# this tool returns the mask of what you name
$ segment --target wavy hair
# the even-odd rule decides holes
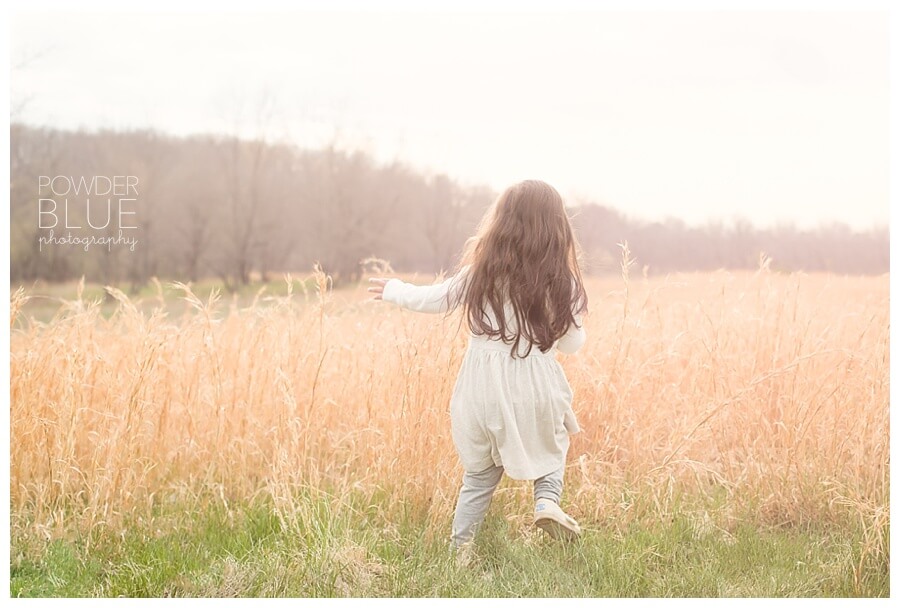
[[[495,201],[482,218],[475,235],[467,241],[454,273],[465,280],[460,289],[448,290],[448,308],[453,309],[462,304],[464,316],[472,333],[500,339],[505,343],[512,344],[510,355],[515,358],[522,338],[528,342],[525,356],[529,355],[534,344],[544,353],[576,322],[575,315],[587,312],[587,297],[580,268],[582,251],[573,231],[562,197],[552,186],[540,180],[526,180],[510,186]],[[509,301],[516,321],[514,329],[506,317],[504,304]],[[486,315],[488,305],[500,327],[492,327]]]

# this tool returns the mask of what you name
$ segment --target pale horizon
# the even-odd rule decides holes
[[[236,132],[249,137],[261,134],[309,148],[324,145],[336,136],[341,147],[365,149],[381,162],[396,160],[426,171],[445,173],[465,184],[483,184],[498,190],[519,179],[538,178],[552,183],[570,202],[589,201],[611,207],[631,218],[650,221],[678,218],[691,226],[743,217],[762,229],[785,222],[807,229],[840,221],[857,230],[888,225],[888,81],[888,22],[880,13],[676,13],[492,14],[314,13],[288,14],[20,14],[11,16],[11,96],[15,122],[69,129],[154,129],[174,135]]]

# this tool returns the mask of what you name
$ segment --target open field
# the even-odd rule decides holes
[[[503,481],[469,567],[461,569],[446,551],[460,472],[450,437],[448,404],[467,338],[458,314],[446,320],[367,300],[366,284],[321,294],[322,276],[292,286],[218,302],[169,287],[101,306],[69,290],[61,312],[14,293],[11,304],[11,594],[17,595],[369,595],[782,596],[889,595],[889,278],[773,273],[763,267],[759,272],[589,278],[588,344],[575,356],[559,355],[575,394],[574,407],[584,432],[572,437],[563,504],[587,532],[575,545],[556,546],[531,530],[529,484]]]

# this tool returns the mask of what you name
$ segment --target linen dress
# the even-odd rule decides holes
[[[526,357],[527,339],[521,338],[517,358],[511,358],[512,345],[470,333],[468,346],[459,370],[450,403],[451,434],[465,472],[476,473],[495,465],[504,467],[506,474],[513,479],[533,480],[553,472],[564,466],[569,443],[569,434],[581,431],[572,407],[573,391],[556,356],[557,351],[571,355],[582,346],[586,337],[584,329],[573,324],[546,354],[535,345]],[[438,284],[427,286],[414,285],[395,278],[386,282],[381,299],[410,310],[428,313],[447,312],[446,294],[452,290],[455,297],[464,287],[468,265],[456,275]],[[509,330],[516,331],[515,314],[508,300],[504,305]],[[486,313],[492,327],[498,327],[495,315],[488,305]],[[575,315],[577,325],[582,325],[581,315]]]

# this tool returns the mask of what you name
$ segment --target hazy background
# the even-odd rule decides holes
[[[23,13],[12,17],[13,278],[64,277],[83,271],[111,280],[148,274],[218,275],[240,281],[251,272],[307,267],[318,258],[352,279],[357,260],[372,254],[387,258],[403,269],[446,268],[488,203],[506,185],[524,178],[542,178],[557,187],[572,207],[581,210],[579,232],[596,272],[610,266],[617,241],[628,238],[639,260],[657,270],[752,266],[763,247],[787,268],[878,273],[888,268],[888,21],[886,13],[734,12],[618,12],[491,14],[305,12],[230,14]],[[144,176],[140,219],[145,270],[133,258],[102,262],[68,249],[36,258],[35,175],[63,171],[107,175],[125,170]],[[327,222],[351,223],[358,225],[325,230]],[[250,236],[244,235],[250,217],[258,218]],[[325,244],[324,231],[339,244]]]

